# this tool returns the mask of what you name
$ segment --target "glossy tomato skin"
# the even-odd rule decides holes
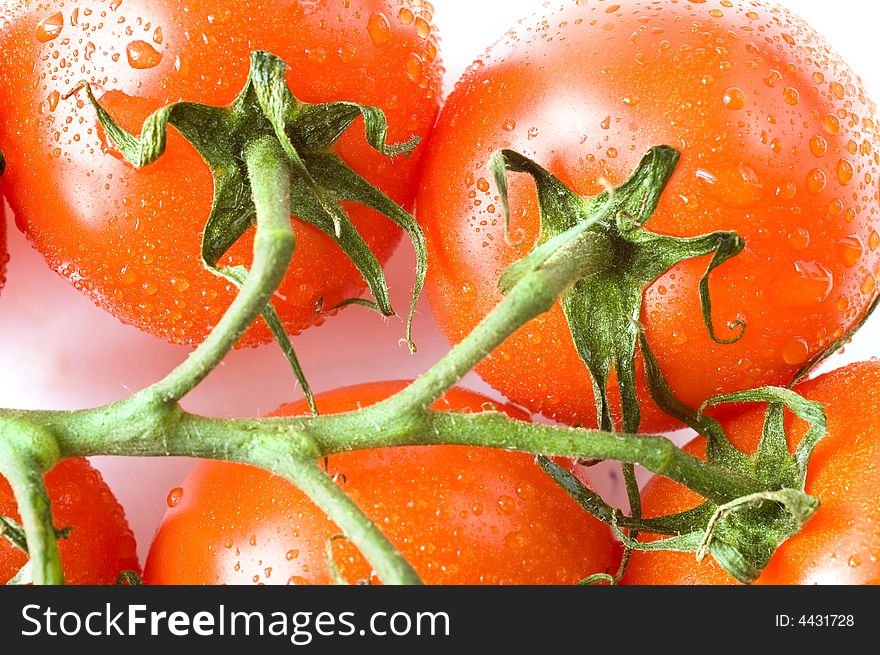
[[[608,529],[587,515],[527,455],[481,449],[454,447],[423,447],[348,454],[330,458],[330,473],[340,474],[340,484],[398,547],[427,584],[571,584],[593,573],[606,571],[614,565],[615,548]],[[152,545],[145,569],[145,580],[150,584],[330,584],[326,561],[326,542],[341,531],[290,483],[257,469],[233,464],[201,462],[180,489],[172,491],[170,507]],[[406,383],[392,382],[343,389],[317,398],[319,409],[326,414],[354,410],[386,398]],[[371,569],[352,545],[338,540],[332,553],[346,580],[370,579]],[[452,390],[435,407],[461,411],[480,411],[488,399],[466,390]],[[279,415],[303,414],[308,410],[302,403],[283,407]],[[516,416],[516,409],[499,408]]]
[[[58,541],[66,583],[78,585],[114,584],[122,571],[140,572],[134,537],[129,527],[123,510],[99,473],[84,459],[65,460],[46,476],[46,484],[52,504],[53,515],[56,526],[73,528],[69,538]],[[0,585],[7,582],[26,564],[27,556],[0,537]],[[19,520],[17,506],[11,490],[5,479],[0,476],[0,514]]]
[[[529,251],[539,232],[533,183],[525,175],[512,175],[513,241],[524,240],[520,248],[505,245],[501,207],[486,163],[496,148],[511,147],[543,164],[583,196],[602,192],[600,178],[622,183],[649,147],[665,143],[682,151],[681,163],[647,229],[675,236],[694,236],[717,230],[735,230],[747,241],[745,252],[712,274],[713,314],[720,338],[728,337],[726,324],[741,317],[749,323],[745,337],[733,346],[712,343],[700,315],[698,284],[708,259],[677,265],[646,291],[642,321],[656,355],[675,392],[694,408],[716,393],[788,382],[804,363],[857,323],[875,296],[878,259],[878,139],[874,109],[856,76],[813,30],[795,16],[762,0],[727,7],[716,0],[702,2],[588,0],[523,22],[465,74],[441,111],[418,200],[419,219],[427,231],[431,261],[429,297],[443,331],[459,342],[502,298],[496,287],[500,273]],[[482,377],[519,405],[569,423],[595,424],[593,394],[587,372],[577,356],[559,306],[519,331],[478,368]],[[639,362],[644,431],[668,428],[673,424],[648,401]]]
[[[174,342],[199,343],[235,296],[229,285],[204,270],[200,258],[201,234],[210,211],[213,187],[211,174],[194,149],[172,130],[164,157],[140,172],[133,169],[106,140],[83,96],[61,99],[80,79],[92,82],[98,99],[125,128],[138,134],[143,120],[155,109],[179,99],[222,106],[232,102],[246,83],[251,50],[270,50],[289,64],[288,82],[296,96],[307,102],[350,100],[381,107],[388,117],[391,143],[426,136],[437,114],[440,68],[430,10],[423,3],[397,0],[353,0],[345,2],[210,0],[82,0],[74,3],[57,0],[36,4],[15,0],[0,10],[4,64],[0,69],[0,144],[9,162],[3,184],[19,225],[56,270],[119,319]],[[366,284],[338,247],[326,235],[296,221],[297,251],[275,301],[288,332],[295,333],[323,320],[315,307],[332,307],[363,292]],[[410,206],[423,149],[391,161],[368,148],[360,122],[342,139],[337,151],[348,163],[402,205]],[[371,210],[349,206],[353,222],[381,261],[386,261],[400,240],[400,230]],[[246,235],[222,262],[250,263],[252,256],[252,235]],[[250,346],[269,339],[268,330],[260,323],[241,342]]]
[[[828,418],[828,434],[817,448],[809,466],[806,491],[820,500],[821,507],[802,532],[784,544],[776,553],[757,583],[774,585],[843,584],[880,584],[880,509],[877,505],[880,483],[880,363],[873,361],[842,369],[801,385],[798,390],[804,397],[825,404]],[[692,555],[673,553],[635,553],[624,581],[628,584],[661,585],[736,584],[710,557],[699,566]],[[685,510],[698,505],[701,500],[688,490],[666,479],[654,478],[643,492],[645,516],[658,516]],[[728,433],[737,448],[752,452],[756,449],[763,421],[763,412],[755,409],[729,422]],[[805,434],[806,425],[798,421],[789,438],[793,446]],[[705,441],[699,438],[687,447],[688,452],[701,456],[705,454]]]

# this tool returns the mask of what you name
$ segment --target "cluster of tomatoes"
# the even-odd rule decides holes
[[[497,278],[535,244],[540,226],[535,192],[524,180],[512,180],[510,195],[518,245],[505,238],[502,208],[486,164],[498,148],[514,149],[541,163],[583,197],[625,180],[649,147],[665,143],[681,151],[681,162],[647,228],[682,238],[719,230],[735,230],[746,242],[746,250],[713,273],[713,313],[747,324],[745,336],[734,344],[713,343],[703,324],[698,288],[706,261],[679,263],[647,290],[641,323],[673,392],[693,408],[719,393],[789,383],[804,367],[858,325],[876,300],[880,245],[880,137],[874,109],[853,72],[812,29],[795,16],[762,0],[569,0],[518,26],[468,70],[440,109],[441,66],[431,4],[422,0],[271,1],[187,0],[17,0],[5,3],[0,16],[0,145],[7,161],[2,185],[19,227],[59,273],[116,317],[176,343],[198,344],[228,307],[236,289],[203,268],[198,251],[213,192],[211,173],[187,141],[172,132],[165,156],[140,172],[125,163],[100,129],[89,103],[63,96],[83,78],[91,83],[102,105],[127,129],[136,132],[149,113],[179,99],[214,105],[230,104],[247,78],[250,51],[268,50],[288,63],[290,88],[305,102],[352,100],[384,110],[393,142],[422,137],[411,158],[382,158],[355,131],[343,137],[336,150],[347,163],[404,207],[415,207],[429,244],[429,295],[438,323],[452,341],[461,341],[501,299]],[[589,575],[616,570],[621,552],[607,527],[588,515],[526,455],[458,446],[351,453],[331,458],[328,468],[428,583],[576,583]],[[327,544],[340,531],[302,494],[280,478],[240,465],[203,462],[169,498],[169,510],[152,545],[143,575],[148,583],[328,583]],[[880,582],[880,365],[872,361],[802,384],[797,391],[826,405],[830,429],[811,462],[806,491],[823,502],[814,520],[775,555],[759,583]],[[594,391],[559,306],[519,330],[477,368],[481,376],[519,407],[571,425],[595,425]],[[82,460],[61,464],[47,479],[57,525],[75,529],[59,546],[69,582],[113,582],[121,569],[139,570],[134,543],[122,511],[97,473]],[[294,218],[298,251],[276,297],[278,314],[291,334],[320,322],[316,304],[331,307],[364,291],[362,277],[328,236]],[[699,565],[688,554],[636,554],[624,583],[733,583],[711,560]],[[380,261],[386,261],[400,240],[398,229],[369,209],[350,206],[351,220]],[[317,399],[322,413],[350,411],[388,397],[404,383],[390,382],[340,390]],[[660,516],[699,505],[694,493],[659,478],[644,491],[645,516]],[[763,414],[733,411],[723,419],[734,444],[747,452],[756,448]],[[331,549],[346,580],[371,579],[370,567],[351,545],[338,539]],[[452,390],[437,409],[480,412],[487,400],[466,390]],[[653,404],[639,380],[644,431],[678,427]],[[0,542],[0,581],[13,577],[25,555]],[[222,265],[248,264],[253,238],[247,235],[223,258]],[[11,494],[0,479],[0,515],[17,516]],[[263,344],[269,332],[255,326],[241,344]],[[305,413],[304,404],[279,409],[279,416]],[[700,454],[699,439],[686,448]]]

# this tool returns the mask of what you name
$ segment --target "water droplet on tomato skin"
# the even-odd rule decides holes
[[[729,110],[740,110],[746,105],[746,97],[744,92],[738,87],[731,87],[726,89],[722,96],[722,102]]]
[[[788,298],[795,305],[806,306],[824,302],[830,295],[834,288],[834,276],[821,262],[798,260],[794,265],[799,278],[793,282],[789,291]]]
[[[827,176],[821,169],[814,169],[807,175],[806,185],[807,189],[810,193],[815,195],[820,193],[827,187]]]
[[[803,363],[809,358],[809,345],[803,338],[797,337],[789,341],[784,347],[782,353],[783,359],[788,365],[795,366]]]
[[[837,173],[837,178],[841,185],[846,186],[851,183],[855,175],[854,167],[850,160],[842,159],[838,162]]]
[[[39,42],[44,43],[51,41],[58,37],[62,32],[64,25],[64,18],[62,13],[58,12],[45,18],[39,22],[36,28],[36,37]]]
[[[387,43],[391,37],[391,29],[390,24],[386,16],[380,12],[376,12],[371,15],[368,21],[367,30],[374,44],[378,46]]]
[[[856,266],[861,261],[864,256],[865,252],[864,244],[858,236],[851,236],[843,239],[837,245],[837,250],[838,256],[841,261],[846,267],[851,268]]]
[[[129,65],[133,68],[138,69],[148,69],[156,66],[162,61],[162,54],[157,51],[153,46],[146,42],[141,40],[137,40],[130,43],[126,46],[126,54]]]
[[[168,508],[173,508],[178,505],[183,496],[184,492],[183,488],[179,487],[174,487],[169,493],[166,500]]]
[[[809,232],[806,228],[800,228],[789,235],[789,240],[793,249],[799,251],[805,250],[810,246],[811,236]]]

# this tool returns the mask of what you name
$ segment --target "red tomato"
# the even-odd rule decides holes
[[[873,362],[850,366],[801,385],[796,389],[808,399],[823,403],[827,410],[828,434],[817,448],[809,464],[806,492],[820,500],[821,507],[802,532],[782,545],[759,580],[758,584],[784,585],[801,584],[880,584],[880,510],[876,503],[880,487],[880,362]],[[627,584],[674,584],[678,585],[735,584],[734,580],[709,557],[699,566],[692,554],[664,553],[634,553],[625,580]],[[701,499],[688,490],[659,476],[650,482],[642,496],[645,516],[654,517],[686,510],[700,504]],[[756,409],[728,423],[728,433],[735,446],[747,452],[755,452],[764,418],[764,411]],[[797,420],[789,434],[790,445],[795,446],[806,432],[806,424]],[[693,454],[705,456],[705,441],[700,437],[686,448]]]
[[[385,532],[427,584],[572,584],[591,574],[605,571],[614,565],[615,546],[607,528],[588,516],[564,491],[538,468],[531,456],[493,450],[456,447],[422,447],[353,453],[330,458],[330,473],[341,475],[339,484]],[[325,542],[341,531],[289,482],[252,467],[204,461],[169,498],[170,507],[152,544],[144,575],[149,584],[329,584]],[[378,402],[405,386],[403,381],[351,387],[318,397],[318,406],[323,413],[340,413]],[[338,540],[332,551],[346,580],[370,579],[372,569],[352,545]],[[447,410],[480,411],[489,400],[472,392],[455,389],[435,406]],[[306,413],[309,409],[301,403],[284,407],[278,414],[287,416]],[[516,415],[516,410],[501,406],[502,411]]]
[[[762,0],[725,6],[718,2],[594,1],[567,5],[520,25],[467,72],[447,101],[435,130],[418,202],[420,220],[427,232],[431,262],[429,296],[442,329],[457,343],[502,299],[496,285],[501,272],[528,253],[539,233],[534,184],[526,175],[511,175],[514,239],[525,237],[520,248],[505,245],[501,207],[486,161],[497,148],[513,148],[540,163],[584,196],[601,193],[600,177],[618,184],[627,178],[649,147],[664,144],[682,150],[681,163],[647,228],[654,232],[682,237],[733,229],[747,241],[746,251],[712,274],[713,313],[720,338],[728,337],[727,323],[741,317],[749,323],[745,337],[732,346],[712,343],[701,316],[698,283],[708,259],[678,264],[647,290],[641,319],[652,347],[674,391],[693,408],[717,393],[786,382],[814,356],[855,325],[877,295],[880,137],[876,131],[875,106],[867,99],[859,79],[814,30],[790,12]],[[520,330],[477,369],[483,377],[514,402],[569,423],[595,424],[593,393],[587,372],[577,355],[560,306]],[[644,431],[673,427],[651,402],[641,380]]]
[[[114,584],[122,571],[140,572],[134,537],[129,527],[123,510],[99,473],[85,459],[73,459],[62,462],[45,477],[51,502],[55,525],[59,528],[73,528],[69,538],[59,540],[60,555],[67,583],[81,585]],[[27,556],[0,536],[0,584],[5,584],[26,564]],[[16,502],[6,480],[0,476],[0,515],[19,520]]]
[[[57,271],[119,319],[175,342],[199,343],[235,296],[231,285],[203,270],[199,241],[212,204],[212,175],[195,150],[171,129],[167,151],[155,164],[137,172],[105,141],[92,108],[82,98],[60,99],[82,78],[92,82],[100,102],[127,130],[138,132],[143,120],[155,109],[180,99],[219,106],[231,103],[246,83],[251,50],[263,49],[280,56],[289,66],[288,82],[297,98],[309,102],[349,100],[382,107],[389,121],[389,142],[404,142],[414,135],[426,136],[437,114],[440,68],[429,6],[409,0],[349,0],[345,2],[209,0],[52,0],[38,4],[18,0],[0,10],[4,63],[0,71],[0,143],[8,162],[4,187],[20,226]],[[293,334],[321,321],[315,305],[330,308],[363,292],[366,283],[342,252],[325,234],[297,221],[297,249],[289,272],[274,300],[286,328]],[[385,158],[371,149],[357,125],[343,139],[336,150],[348,163],[402,205],[411,205],[422,148],[411,157]],[[348,207],[354,224],[381,261],[388,259],[402,234],[389,220],[361,207]],[[252,238],[246,237],[220,263],[248,264],[252,256]],[[261,322],[241,342],[250,345],[268,340],[269,332]]]

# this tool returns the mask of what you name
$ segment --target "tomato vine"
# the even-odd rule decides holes
[[[651,149],[628,182],[594,199],[582,199],[533,162],[508,151],[496,170],[500,182],[503,168],[529,172],[536,178],[545,216],[554,225],[535,249],[502,277],[504,299],[460,344],[409,387],[383,402],[351,414],[263,420],[223,420],[186,413],[178,402],[207,376],[268,307],[296,249],[290,214],[302,215],[305,201],[337,236],[345,230],[338,200],[354,198],[378,208],[409,231],[418,250],[424,242],[416,226],[342,169],[329,167],[326,150],[353,120],[352,108],[327,105],[309,119],[315,157],[304,164],[301,139],[295,144],[288,132],[300,109],[249,99],[265,130],[246,127],[246,138],[226,139],[227,157],[236,158],[237,178],[250,195],[238,209],[246,214],[251,203],[257,224],[252,268],[238,277],[241,287],[237,298],[207,338],[181,366],[153,386],[111,405],[76,412],[0,410],[0,473],[9,480],[18,501],[35,584],[56,584],[64,581],[43,475],[63,459],[82,456],[195,457],[251,464],[283,477],[301,488],[367,557],[384,583],[418,584],[416,571],[319,465],[320,458],[356,450],[419,445],[468,445],[593,460],[616,460],[630,467],[636,465],[680,483],[706,498],[705,506],[684,514],[649,521],[637,515],[638,493],[632,493],[633,516],[624,515],[542,459],[545,469],[594,515],[631,535],[621,535],[627,547],[688,549],[703,557],[709,552],[743,583],[755,580],[775,547],[798,532],[817,504],[803,492],[809,452],[824,432],[823,408],[783,389],[759,390],[719,401],[770,402],[763,446],[753,459],[733,447],[720,425],[678,403],[669,390],[636,321],[643,287],[680,259],[715,253],[701,289],[705,321],[712,331],[707,278],[713,269],[742,250],[742,243],[732,232],[681,241],[642,231],[677,164],[678,153],[664,145]],[[595,378],[601,430],[524,423],[494,411],[472,414],[433,411],[431,405],[520,327],[554,307],[561,297],[567,305],[574,336]],[[622,433],[614,432],[604,388],[610,367],[630,372],[637,343],[642,347],[654,398],[710,439],[708,462],[689,454],[662,436],[638,435],[638,405],[632,405]],[[179,117],[184,109],[206,115],[212,112],[180,104],[154,114],[140,142],[119,130],[92,98],[109,133],[139,165],[159,155],[167,123],[189,136],[199,133],[195,122]],[[632,303],[597,305],[590,285],[614,273],[620,243],[655,247],[636,263],[639,275],[627,280]],[[783,406],[810,417],[815,432],[793,456],[784,445]],[[354,108],[367,119],[369,140],[384,150],[384,119],[369,108]],[[590,312],[605,311],[607,337],[621,342],[594,344]],[[669,534],[671,540],[644,545],[633,539],[638,530]],[[634,392],[623,375],[622,390],[634,402]],[[253,61],[273,64],[272,56],[256,53]],[[414,294],[420,292],[422,267]],[[385,288],[376,277],[374,289]]]

